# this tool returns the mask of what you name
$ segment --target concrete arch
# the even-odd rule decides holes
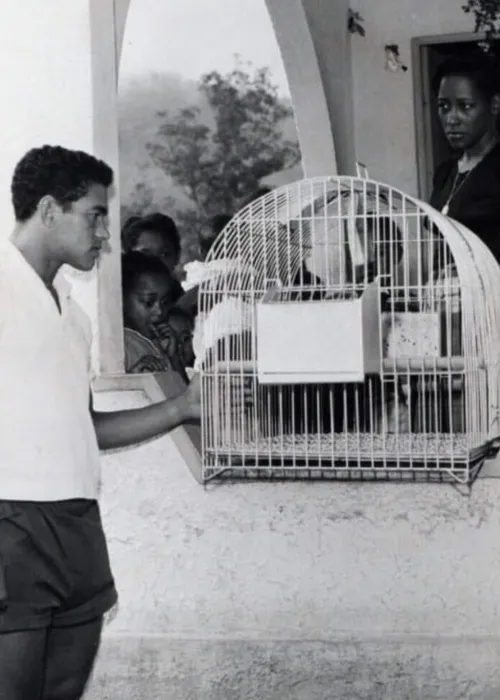
[[[355,152],[351,38],[348,29],[349,0],[290,0],[286,3],[275,0],[266,0],[280,46],[293,100],[305,162],[305,173],[306,177],[328,174],[355,174]]]
[[[337,173],[337,161],[330,118],[314,43],[305,9],[302,0],[289,0],[286,4],[279,0],[265,0],[271,19],[280,50],[287,77],[293,104],[302,157],[303,170],[306,177]]]
[[[114,4],[115,37],[117,71],[117,78],[118,76],[118,69],[122,50],[128,12],[131,4],[131,0],[113,0]]]

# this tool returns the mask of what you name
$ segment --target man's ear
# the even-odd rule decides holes
[[[495,94],[492,99],[491,102],[491,111],[493,115],[498,116],[500,113],[500,94]]]
[[[46,195],[40,199],[37,209],[39,213],[42,222],[47,228],[51,228],[53,225],[56,217],[60,210],[60,207],[54,198],[50,195]]]

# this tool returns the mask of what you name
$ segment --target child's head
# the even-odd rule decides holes
[[[181,251],[180,238],[178,230],[174,221],[171,217],[161,213],[155,213],[145,217],[131,217],[125,224],[122,230],[122,245],[124,252],[135,251],[156,257],[162,261],[172,273],[179,262]]]
[[[193,367],[195,359],[193,344],[194,321],[192,316],[184,310],[174,306],[170,310],[167,317],[167,324],[172,330],[176,338],[178,352],[182,363],[184,367]]]
[[[122,281],[124,322],[125,326],[138,332],[145,337],[152,338],[151,327],[163,320],[173,302],[174,281],[172,275],[159,259],[139,252],[129,252],[122,256]]]

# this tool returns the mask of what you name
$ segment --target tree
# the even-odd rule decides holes
[[[155,192],[147,177],[147,170],[144,168],[140,170],[141,179],[134,184],[133,190],[129,193],[125,203],[122,204],[120,215],[122,223],[125,223],[130,216],[144,216],[157,211],[171,211],[175,209],[175,199],[169,195],[165,195],[159,199],[155,196]]]
[[[236,69],[225,75],[213,71],[202,76],[198,86],[202,101],[208,105],[211,123],[207,124],[198,105],[185,108],[171,117],[167,111],[158,113],[162,120],[158,133],[160,141],[148,144],[148,150],[155,163],[186,193],[192,209],[182,215],[192,225],[218,213],[232,213],[237,209],[239,201],[257,188],[261,179],[269,174],[294,165],[300,157],[298,144],[285,138],[283,134],[284,125],[294,115],[291,106],[279,96],[277,88],[273,85],[267,68],[256,69],[252,75],[238,59]]]
[[[493,53],[493,46],[499,32],[500,26],[500,0],[467,0],[466,4],[461,7],[466,14],[472,13],[475,22],[474,31],[477,33],[484,33],[485,37],[479,44],[486,52]]]
[[[122,205],[121,210],[121,220],[123,223],[131,216],[141,216],[145,215],[152,204],[154,199],[154,194],[152,188],[145,182],[137,182],[129,196],[127,203]]]

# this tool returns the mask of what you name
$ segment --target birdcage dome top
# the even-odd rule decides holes
[[[274,190],[248,205],[237,213],[223,231],[208,257],[208,261],[225,260],[239,261],[226,273],[213,278],[205,285],[207,289],[222,284],[225,290],[242,291],[246,288],[264,292],[269,285],[274,283],[284,286],[294,285],[301,267],[305,266],[312,277],[327,284],[343,284],[347,253],[357,266],[373,263],[376,256],[374,247],[389,236],[388,225],[393,227],[392,242],[397,248],[402,233],[398,228],[419,214],[418,203],[395,189],[374,181],[332,176],[301,181]],[[395,249],[392,255],[400,255]]]
[[[207,395],[212,402],[205,432],[205,456],[208,471],[249,464],[283,468],[295,475],[299,464],[322,468],[327,462],[332,472],[406,474],[449,472],[454,478],[468,480],[471,468],[500,434],[500,301],[500,267],[484,243],[466,228],[426,204],[384,183],[356,178],[333,176],[306,180],[275,189],[238,212],[217,239],[208,259],[232,261],[225,271],[200,284],[199,308],[203,317],[212,315],[211,351],[201,369],[214,386]],[[214,408],[220,387],[230,376],[253,381],[260,403],[252,415],[221,423]]]

